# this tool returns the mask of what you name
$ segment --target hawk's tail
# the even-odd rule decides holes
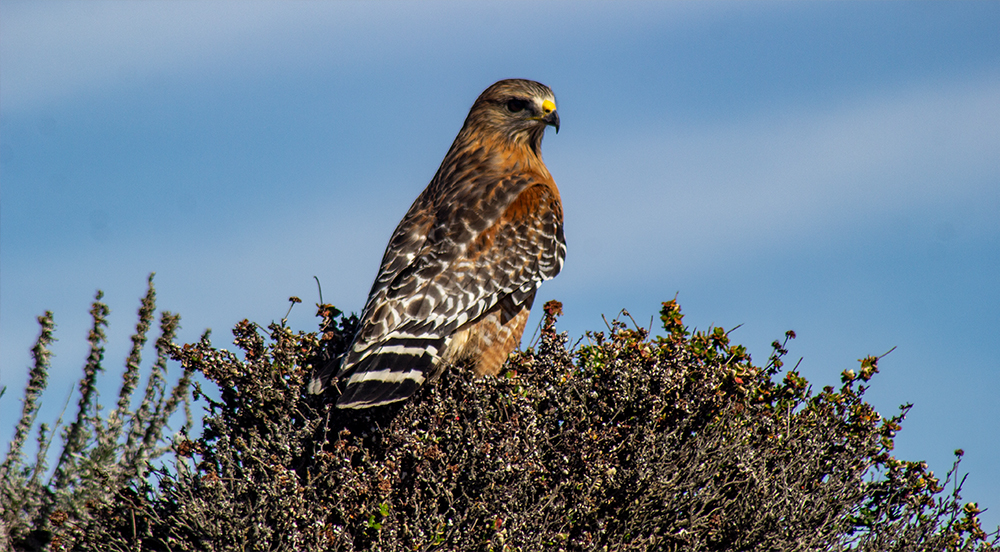
[[[321,368],[315,371],[311,379],[306,388],[308,394],[322,394],[330,384],[333,377],[338,370],[345,355],[341,355],[330,360]]]
[[[445,347],[445,338],[412,338],[391,340],[374,350],[362,354],[362,359],[344,365],[335,381],[332,376],[339,366],[340,359],[335,360],[318,372],[308,386],[309,393],[320,393],[333,382],[342,391],[337,403],[338,408],[363,409],[404,400],[414,394],[424,382],[436,377],[440,360],[439,352]]]

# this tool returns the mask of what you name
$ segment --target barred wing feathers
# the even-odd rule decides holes
[[[363,314],[361,328],[342,364],[340,378],[343,391],[338,407],[366,407],[406,399],[426,380],[435,378],[444,367],[440,361],[452,334],[477,320],[507,297],[517,306],[532,298],[539,284],[560,272],[565,254],[561,205],[555,187],[526,178],[494,185],[509,188],[489,195],[502,199],[480,209],[457,208],[447,193],[422,240],[413,236],[428,226],[426,213],[413,213],[423,211],[420,198],[393,236]]]

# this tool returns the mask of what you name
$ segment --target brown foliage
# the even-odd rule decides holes
[[[312,366],[344,351],[357,322],[329,305],[320,305],[320,333],[294,333],[282,323],[264,329],[244,320],[234,331],[242,356],[214,348],[208,339],[173,350],[185,369],[199,372],[219,386],[219,399],[201,396],[209,405],[202,436],[174,441],[175,461],[92,508],[93,518],[84,531],[59,542],[87,550],[996,550],[998,533],[987,534],[979,527],[977,506],[961,504],[955,468],[942,483],[924,464],[894,459],[891,443],[905,413],[885,419],[863,400],[868,383],[878,372],[878,357],[864,358],[858,371],[844,371],[842,386],[815,393],[795,370],[783,371],[782,359],[791,331],[762,368],[754,365],[743,347],[732,344],[722,328],[690,333],[674,300],[662,308],[665,337],[651,338],[646,330],[615,322],[572,352],[554,326],[562,305],[549,303],[538,349],[513,354],[500,378],[475,379],[459,366],[403,404],[357,412],[332,409],[331,398],[303,394]]]

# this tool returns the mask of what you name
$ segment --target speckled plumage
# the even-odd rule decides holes
[[[467,360],[478,375],[495,375],[518,343],[539,284],[559,274],[565,255],[562,208],[558,189],[541,158],[540,147],[546,125],[560,125],[551,89],[531,80],[503,80],[487,88],[474,103],[463,126],[432,181],[417,198],[392,235],[364,309],[359,330],[346,354],[318,371],[309,388],[315,394],[334,383],[342,392],[337,404],[339,408],[364,408],[404,400],[421,385],[436,378],[447,366]]]

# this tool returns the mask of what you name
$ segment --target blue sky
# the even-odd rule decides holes
[[[349,311],[362,307],[386,241],[401,216],[433,174],[479,92],[499,78],[526,77],[549,84],[556,92],[563,130],[546,135],[542,153],[563,194],[569,255],[562,275],[543,286],[537,301],[559,298],[566,307],[560,326],[575,339],[625,308],[643,325],[676,293],[690,325],[740,327],[731,335],[763,363],[773,340],[794,329],[790,357],[816,386],[839,383],[839,374],[865,356],[898,348],[883,360],[869,398],[886,416],[908,401],[915,404],[897,439],[898,457],[925,460],[943,477],[957,448],[965,449],[966,498],[992,508],[985,520],[1000,521],[1000,223],[1000,3],[681,3],[19,2],[5,1],[0,8],[0,380],[9,390],[0,401],[0,443],[11,435],[41,312],[53,309],[58,327],[53,376],[41,417],[54,421],[84,361],[88,305],[99,288],[112,308],[104,403],[112,402],[147,273],[155,271],[160,307],[182,314],[181,341],[193,341],[209,327],[218,346],[231,347],[230,327],[245,317],[265,324],[284,316],[290,294],[306,300],[289,317],[296,329],[314,330],[315,275],[322,281],[325,300]]]

